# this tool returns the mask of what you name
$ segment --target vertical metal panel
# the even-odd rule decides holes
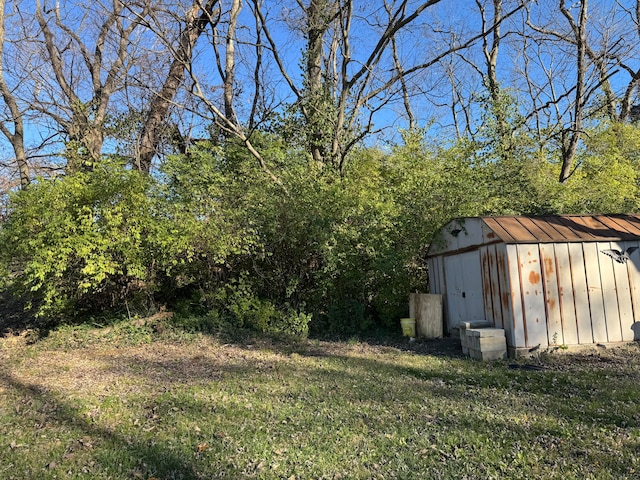
[[[444,274],[444,260],[442,256],[438,256],[440,257],[437,257],[437,270],[438,274],[439,294],[442,294],[446,292],[446,282]]]
[[[574,301],[576,316],[576,324],[578,336],[578,342],[581,344],[593,343],[593,334],[591,326],[591,308],[587,283],[585,260],[583,246],[581,243],[569,243],[569,251]]]
[[[563,336],[564,345],[573,345],[578,344],[578,333],[576,321],[576,308],[574,294],[574,286],[572,276],[569,249],[569,244],[563,243],[555,245],[556,274],[560,301],[560,306]],[[579,267],[584,271],[583,266]]]
[[[636,321],[636,319],[640,319],[640,271],[639,267],[640,263],[638,256],[634,256],[627,262],[631,301],[633,312],[633,322],[630,328],[632,329],[633,335],[633,340],[640,340],[640,321]]]
[[[632,329],[634,321],[634,312],[632,298],[632,293],[630,279],[630,273],[634,267],[634,261],[630,259],[627,263],[614,265],[614,272],[617,295],[622,341],[630,341],[634,340],[634,333]],[[621,245],[623,251],[632,246],[638,247],[638,242],[629,242]]]
[[[518,249],[520,264],[521,284],[523,289],[524,309],[524,322],[526,330],[527,346],[546,345],[548,344],[544,295],[544,286],[542,282],[542,275],[538,245],[536,244],[519,244]]]
[[[480,251],[481,255],[483,294],[486,318],[496,327],[503,328],[504,321],[502,310],[500,281],[499,277],[496,244],[492,244],[482,248]]]
[[[461,321],[485,320],[482,287],[482,277],[479,250],[466,252],[444,257],[444,271],[446,286],[446,302],[448,310],[448,328],[456,328]]]
[[[438,294],[443,295],[443,301],[442,306],[443,310],[444,324],[448,331],[450,331],[449,326],[448,328],[450,315],[448,305],[446,301],[447,288],[446,277],[444,269],[444,258],[442,255],[437,257],[438,284],[440,285]]]
[[[609,243],[598,243],[599,256],[600,278],[602,286],[603,301],[608,342],[617,342],[622,341],[622,333],[621,333],[617,286],[615,278],[614,268],[619,267],[625,269],[625,265],[617,262],[602,253],[603,250],[615,248],[620,249],[620,245]]]
[[[491,255],[487,246],[483,246],[480,251],[482,282],[483,303],[484,305],[485,319],[490,322],[494,322],[495,314],[494,314],[491,291],[492,289],[492,284],[489,264]]]
[[[502,326],[505,330],[506,338],[510,338],[513,322],[511,302],[511,286],[508,268],[508,262],[506,246],[505,244],[495,244],[497,263],[498,282],[500,293],[500,298]],[[509,342],[509,346],[513,346],[513,344]]]
[[[544,294],[546,313],[548,337],[549,344],[554,345],[559,345],[564,343],[560,305],[560,299],[556,268],[556,261],[554,248],[554,244],[541,244],[539,248],[540,252],[542,279],[544,286]]]
[[[491,296],[493,308],[493,323],[496,328],[503,328],[503,318],[501,298],[501,292],[498,268],[497,248],[495,244],[489,247],[489,268],[491,284]]]
[[[506,329],[507,339],[507,343],[514,348],[523,348],[527,346],[526,337],[526,331],[524,323],[524,306],[522,294],[523,289],[521,282],[522,277],[521,272],[521,264],[517,245],[511,244],[506,246],[506,257],[507,261],[506,268],[508,273],[510,288],[509,290],[512,322],[510,329]]]
[[[607,342],[607,335],[605,317],[605,309],[600,274],[599,257],[600,253],[597,243],[583,243],[584,262],[585,266],[587,286],[591,316],[591,326],[593,337],[593,342],[597,343],[602,342]]]
[[[442,286],[440,278],[439,263],[440,256],[435,256],[428,259],[428,267],[429,289],[430,293],[437,294],[442,294]]]

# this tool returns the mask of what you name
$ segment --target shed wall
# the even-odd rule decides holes
[[[512,319],[513,333],[510,346],[517,348],[530,348],[537,345],[568,345],[617,342],[634,340],[637,327],[634,320],[637,310],[639,296],[640,276],[638,268],[640,256],[635,254],[625,263],[619,263],[602,253],[603,250],[612,249],[624,251],[631,246],[638,246],[638,242],[587,242],[577,243],[523,244],[511,245],[507,247],[509,258],[515,257],[518,269],[510,267],[509,272],[512,288],[510,293],[513,315]]]
[[[516,244],[492,243],[480,246],[475,250],[429,257],[430,292],[443,295],[444,314],[449,331],[460,322],[484,318],[500,329],[504,327],[509,347],[517,350],[536,346],[589,344],[639,340],[640,336],[640,323],[635,321],[636,314],[640,316],[640,251],[636,251],[626,263],[619,263],[601,252],[610,248],[622,251],[634,246],[640,247],[640,241],[620,242],[583,242]],[[478,253],[480,260],[480,276],[476,275],[469,259]],[[481,282],[481,303],[477,303],[474,282]]]
[[[640,316],[640,251],[633,252],[627,262],[618,262],[604,254],[604,250],[614,249],[624,252],[630,247],[640,247],[640,215],[590,215],[586,216],[512,217],[484,217],[453,220],[443,228],[438,239],[429,246],[430,292],[443,295],[444,313],[448,330],[456,328],[461,321],[484,319],[505,330],[509,347],[516,350],[537,346],[588,344],[640,340],[640,323],[634,319]]]

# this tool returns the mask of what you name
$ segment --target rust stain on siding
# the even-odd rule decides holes
[[[504,309],[508,309],[510,305],[512,295],[515,296],[515,293],[504,292],[503,291],[501,295],[502,299],[502,304]]]
[[[534,271],[531,271],[529,275],[529,282],[533,285],[535,285],[539,283],[540,281],[540,274]]]
[[[490,299],[491,291],[491,283],[489,269],[489,256],[487,252],[483,252],[481,255],[481,269],[483,288],[483,292],[486,299]]]
[[[499,252],[497,257],[499,272],[499,281],[504,282],[505,288],[501,290],[501,301],[503,309],[505,312],[509,311],[511,294],[509,291],[504,291],[508,289],[508,284],[507,263],[506,252]]]
[[[553,275],[555,271],[553,259],[550,257],[546,257],[542,260],[544,261],[545,274],[549,277]]]

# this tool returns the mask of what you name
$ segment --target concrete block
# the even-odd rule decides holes
[[[472,358],[483,361],[493,360],[506,358],[507,354],[507,349],[505,333],[504,329],[493,328],[488,326],[488,322],[462,322],[460,325],[460,337],[463,354],[468,355]]]
[[[476,360],[485,361],[497,360],[506,358],[507,354],[506,348],[502,350],[490,351],[483,351],[472,349],[469,350],[470,357]]]
[[[469,342],[467,343],[467,347],[472,349],[484,351],[506,350],[506,339],[503,335],[502,337],[471,337]]]
[[[488,321],[484,320],[476,320],[474,321],[462,322],[458,324],[458,329],[461,331],[466,329],[475,328],[486,328],[491,327],[491,325]]]
[[[466,334],[472,337],[504,337],[505,333],[504,329],[492,328],[482,328],[478,329],[468,329]]]

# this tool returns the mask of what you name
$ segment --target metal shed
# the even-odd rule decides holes
[[[640,248],[640,215],[562,215],[558,216],[510,216],[466,218],[454,220],[443,227],[428,250],[428,261],[431,293],[443,295],[445,325],[450,332],[464,321],[486,320],[495,327],[505,329],[509,351],[512,356],[536,346],[594,344],[640,340],[640,322],[636,322],[636,314],[640,318]]]

